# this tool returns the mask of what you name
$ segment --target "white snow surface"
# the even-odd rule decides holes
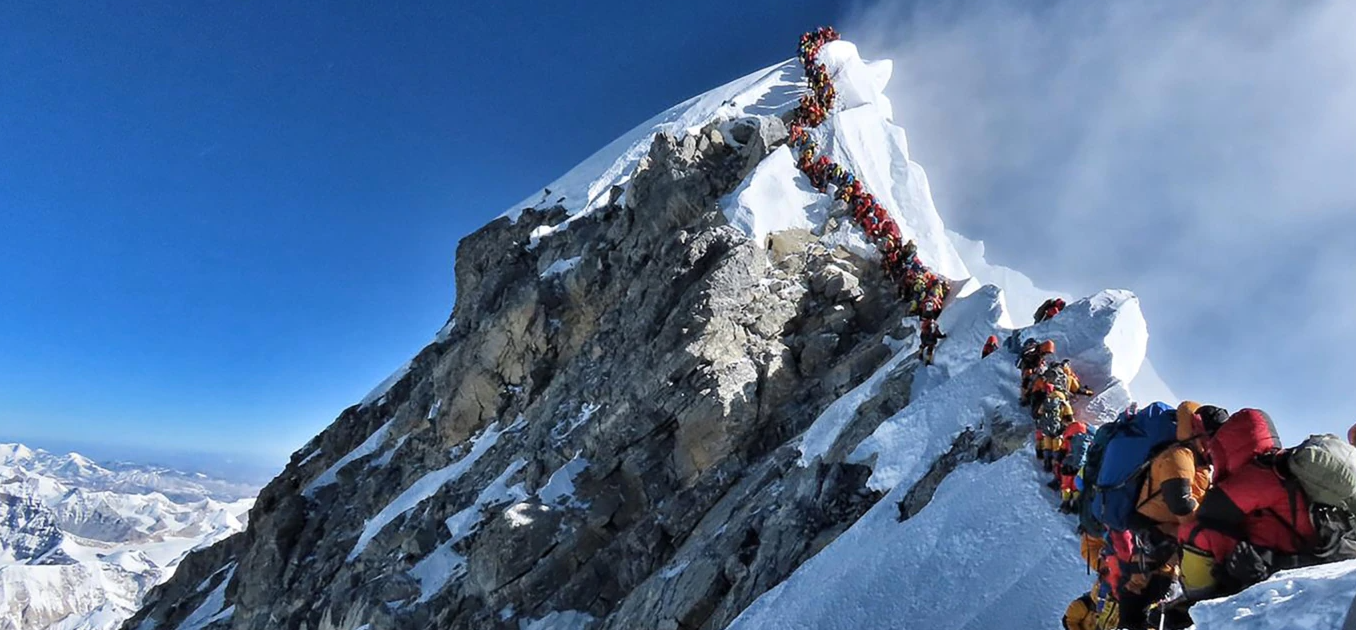
[[[397,383],[408,374],[412,366],[412,362],[408,361],[381,382],[362,399],[359,403],[361,407],[366,407],[382,400],[388,391]],[[437,335],[440,339],[444,334],[441,330]],[[450,321],[446,329],[450,331],[450,325],[453,323]]]
[[[234,607],[225,607],[225,592],[235,573],[235,567],[233,566],[228,570],[227,574],[197,608],[177,626],[177,630],[201,630],[210,624],[228,617],[234,613]]]
[[[639,162],[648,152],[656,133],[681,133],[698,129],[711,121],[724,121],[755,115],[779,115],[794,108],[801,94],[803,79],[802,69],[797,61],[789,60],[736,80],[679,104],[642,123],[596,152],[539,192],[516,204],[502,215],[516,222],[525,208],[546,209],[560,204],[571,217],[564,222],[534,234],[532,240],[537,241],[567,227],[573,220],[587,215],[607,201],[612,186],[625,186]]]
[[[589,463],[587,459],[577,456],[552,473],[547,482],[536,492],[543,504],[551,506],[573,506],[580,505],[575,496],[575,490],[574,479],[588,467]]]
[[[856,415],[858,407],[878,395],[885,380],[919,349],[918,337],[911,336],[907,341],[887,339],[886,343],[894,350],[893,356],[867,379],[831,404],[823,411],[802,437],[800,447],[801,456],[799,462],[802,467],[810,465],[814,460],[827,454],[843,431]]]
[[[338,481],[338,473],[352,462],[372,454],[386,442],[389,436],[394,420],[393,418],[385,423],[375,431],[358,446],[337,461],[309,483],[303,490],[303,495],[309,498],[313,496],[316,491]]]
[[[539,619],[528,621],[529,620],[520,621],[519,626],[520,630],[587,630],[596,619],[582,611],[570,611],[560,611],[552,612]]]
[[[415,603],[423,603],[440,593],[448,583],[464,574],[466,558],[452,549],[454,541],[449,541],[440,545],[417,563],[408,573],[420,583],[420,595]]]
[[[1356,560],[1282,572],[1230,598],[1203,602],[1194,606],[1191,611],[1197,630],[1340,630],[1351,609],[1356,607]]]
[[[943,313],[943,331],[949,323],[964,342],[949,338],[939,345],[936,365],[921,367],[915,374],[911,404],[881,424],[872,435],[858,445],[849,458],[850,462],[869,463],[874,470],[868,484],[878,491],[910,486],[919,481],[936,459],[948,451],[957,436],[967,428],[981,429],[996,415],[1018,422],[1030,422],[1016,403],[1021,378],[1010,353],[999,352],[982,361],[977,350],[1001,314],[998,290],[989,287],[958,301]],[[1123,292],[1105,292],[1070,305],[1066,313],[1043,329],[1044,336],[1061,340],[1062,356],[1070,358],[1075,369],[1094,391],[1117,387],[1116,369],[1136,363],[1134,356],[1143,357],[1143,344],[1123,330],[1143,320],[1133,295]],[[1133,373],[1120,372],[1120,376],[1133,378]],[[1080,418],[1090,414],[1083,408]]]
[[[556,260],[538,275],[541,279],[545,279],[566,274],[573,270],[581,262],[581,257],[576,256],[571,258]]]
[[[859,178],[867,190],[876,196],[891,214],[906,239],[915,239],[920,257],[931,269],[949,278],[961,279],[970,277],[964,263],[946,235],[945,227],[933,204],[924,169],[910,160],[905,131],[892,123],[892,106],[884,91],[892,70],[891,61],[864,62],[851,42],[839,41],[824,45],[819,56],[832,77],[839,96],[836,111],[812,133],[822,152]],[[761,244],[768,233],[793,228],[819,229],[826,223],[831,198],[814,190],[796,167],[790,150],[784,147],[774,152],[721,204],[730,223]]]
[[[1037,308],[1048,298],[1058,297],[1072,303],[1076,299],[1069,294],[1040,288],[1026,275],[1007,267],[989,263],[985,257],[985,246],[983,242],[969,239],[948,229],[947,234],[975,279],[984,284],[991,284],[1002,288],[1004,301],[1016,324],[1028,325]],[[1133,394],[1133,399],[1144,402],[1163,401],[1175,404],[1181,400],[1162,379],[1147,356],[1137,375],[1129,384],[1129,389]],[[1014,323],[1007,323],[1005,327],[1013,327]]]
[[[967,428],[983,432],[995,416],[1018,424],[1031,422],[1016,404],[1020,375],[1006,350],[981,360],[978,349],[987,335],[1006,332],[1001,324],[1007,316],[1001,291],[992,286],[969,286],[962,289],[938,322],[951,336],[939,346],[935,366],[922,366],[914,373],[913,400],[856,447],[847,460],[872,467],[868,486],[888,493],[863,518],[781,584],[761,597],[732,624],[731,629],[859,629],[910,627],[958,629],[1056,627],[1065,605],[1091,584],[1077,550],[1074,519],[1060,515],[1028,448],[991,464],[973,463],[962,466],[942,482],[931,502],[909,521],[897,523],[898,503]],[[1062,316],[1027,333],[1052,338],[1093,390],[1120,391],[1142,361],[1147,336],[1136,298],[1126,291],[1106,291],[1071,304]],[[807,433],[802,446],[803,458],[810,460],[830,450],[846,414],[854,413],[864,396],[854,389],[827,410]],[[859,388],[875,388],[880,371]],[[957,605],[956,593],[964,593],[964,605]],[[890,370],[900,351],[881,370]]]
[[[508,485],[508,481],[528,464],[525,459],[518,459],[511,462],[500,475],[482,490],[475,501],[468,507],[448,518],[445,524],[452,536],[454,542],[462,540],[473,534],[485,517],[485,513],[491,506],[525,499],[527,494],[522,484]]]
[[[814,189],[809,180],[796,166],[795,158],[787,146],[782,146],[768,155],[734,191],[719,202],[731,225],[748,235],[757,243],[763,243],[769,234],[796,228],[811,230],[824,225],[828,218],[832,198]]]
[[[356,559],[385,527],[435,494],[446,484],[461,477],[492,447],[504,433],[518,429],[519,423],[501,430],[498,423],[493,423],[479,435],[473,438],[470,452],[443,468],[427,473],[394,499],[377,514],[367,521],[357,542],[347,558],[348,562]]]
[[[992,464],[967,464],[942,481],[931,504],[905,523],[897,523],[897,503],[908,490],[901,484],[851,528],[782,583],[758,599],[729,626],[729,630],[893,630],[899,628],[986,630],[993,628],[1056,628],[1067,602],[1091,585],[1078,551],[1072,518],[1057,513],[1029,452],[1019,452]]]

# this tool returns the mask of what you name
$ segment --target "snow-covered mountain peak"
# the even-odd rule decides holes
[[[612,201],[610,194],[614,186],[625,186],[640,161],[649,151],[656,133],[681,133],[693,131],[713,122],[755,115],[781,115],[795,108],[801,92],[801,69],[793,59],[758,71],[676,105],[642,123],[599,150],[538,192],[516,204],[502,215],[516,222],[524,210],[563,207],[571,217],[594,210]]]
[[[35,455],[34,451],[21,444],[15,443],[0,443],[0,465],[13,465],[20,462],[32,459]]]
[[[893,121],[893,107],[885,91],[893,71],[893,61],[886,59],[874,61],[866,61],[861,57],[855,44],[846,40],[837,40],[824,44],[817,59],[825,65],[837,91],[840,108],[851,109],[865,105],[874,105],[883,119]]]

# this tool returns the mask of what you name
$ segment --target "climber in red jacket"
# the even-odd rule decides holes
[[[999,346],[999,341],[996,335],[990,335],[982,349],[982,358],[986,358],[998,350]]]
[[[1034,315],[1034,322],[1038,324],[1053,318],[1056,316],[1065,308],[1066,304],[1064,300],[1060,298],[1050,298],[1045,301],[1037,310]]]
[[[1294,488],[1289,476],[1286,456],[1271,420],[1263,411],[1245,409],[1234,414],[1223,424],[1209,443],[1210,456],[1215,469],[1215,483],[1205,495],[1198,510],[1196,526],[1181,528],[1183,586],[1188,597],[1198,600],[1238,590],[1267,577],[1266,563],[1258,563],[1258,554],[1299,554],[1310,548],[1317,539],[1305,493]]]

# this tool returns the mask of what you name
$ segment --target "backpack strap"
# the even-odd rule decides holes
[[[1298,518],[1298,491],[1292,480],[1285,479],[1281,482],[1287,493],[1287,499],[1292,517],[1288,520],[1274,509],[1269,507],[1263,510],[1271,515],[1285,527],[1291,534],[1297,550],[1308,551],[1314,545],[1306,544],[1304,538],[1295,526]]]
[[[1152,462],[1151,458],[1139,466],[1124,480],[1115,484],[1109,485],[1093,484],[1099,490],[1106,491],[1122,489],[1138,478],[1148,469]]]
[[[1116,490],[1124,488],[1147,470],[1152,464],[1157,455],[1165,451],[1173,446],[1184,445],[1189,445],[1190,440],[1185,441],[1175,441],[1164,445],[1151,451],[1146,461],[1134,470],[1134,472],[1121,482],[1113,485],[1107,486],[1096,484],[1093,485],[1100,490]]]

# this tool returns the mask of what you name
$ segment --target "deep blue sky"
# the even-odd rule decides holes
[[[0,438],[116,451],[119,447],[254,454],[279,462],[429,340],[453,304],[453,254],[458,240],[637,123],[672,104],[748,72],[792,56],[799,33],[837,17],[840,6],[820,1],[700,2],[335,3],[191,2],[7,3],[0,7],[0,363]]]

